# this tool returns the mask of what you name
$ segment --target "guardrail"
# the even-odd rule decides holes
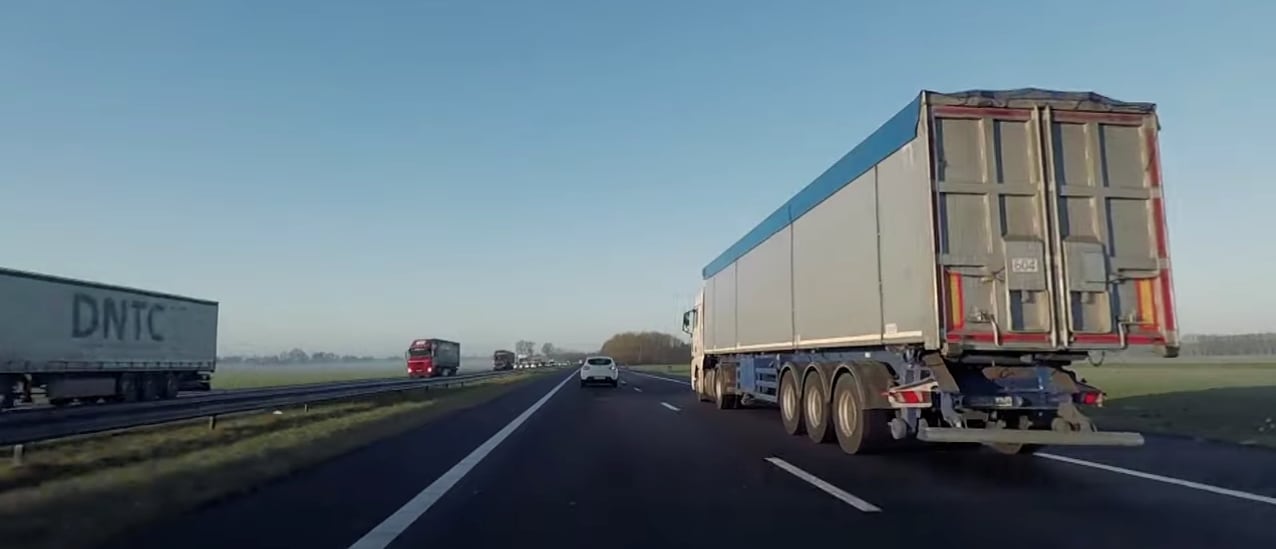
[[[22,414],[0,421],[0,446],[11,446],[15,463],[21,463],[28,446],[38,442],[60,441],[87,436],[99,436],[107,432],[127,430],[186,421],[207,421],[210,428],[215,428],[219,417],[262,412],[286,406],[304,406],[307,412],[310,404],[402,391],[461,386],[513,374],[517,372],[502,371],[423,379],[383,380],[355,383],[345,382],[299,386],[284,386],[274,389],[255,389],[245,396],[238,391],[209,395],[205,398],[189,398],[105,407],[87,407],[84,414],[67,414],[74,409],[55,410],[42,420],[37,420],[35,413]]]

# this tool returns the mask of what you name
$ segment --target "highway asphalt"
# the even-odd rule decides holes
[[[1043,456],[1003,456],[977,448],[924,448],[871,456],[845,456],[835,444],[818,445],[783,433],[775,409],[718,410],[697,400],[683,381],[625,371],[621,388],[578,386],[574,373],[557,373],[532,381],[486,404],[471,408],[298,474],[115,540],[108,548],[311,548],[668,547],[739,547],[818,543],[880,547],[1187,548],[1276,547],[1276,451],[1154,436],[1140,449],[1051,449]]]

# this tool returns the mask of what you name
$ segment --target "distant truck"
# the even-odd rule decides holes
[[[1142,445],[1140,434],[1099,431],[1081,408],[1102,403],[1103,393],[1067,368],[1097,352],[1142,348],[1173,358],[1179,351],[1158,142],[1158,120],[1154,104],[1121,102],[1093,93],[1023,89],[950,93],[921,92],[907,106],[703,269],[703,287],[682,325],[692,338],[692,390],[724,410],[750,402],[778,404],[784,430],[821,442],[837,441],[847,454],[875,451],[898,439],[986,444],[1004,453],[1029,453],[1047,445]]]
[[[459,343],[440,339],[417,339],[412,341],[408,349],[405,353],[406,367],[409,377],[428,377],[453,376],[457,373],[460,363],[460,356]]]
[[[496,371],[510,370],[514,369],[516,358],[515,353],[507,350],[498,350],[494,352],[493,359],[493,370]]]
[[[33,392],[42,391],[52,405],[59,406],[76,401],[88,402],[109,401],[133,402],[174,398],[182,390],[209,390],[216,363],[218,306],[215,302],[149,291],[0,268],[0,375],[0,410],[12,407],[19,399],[30,402]]]

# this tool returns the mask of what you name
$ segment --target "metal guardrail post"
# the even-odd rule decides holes
[[[207,424],[210,431],[216,429],[217,421],[217,415],[209,415]]]
[[[12,465],[16,467],[24,465],[25,451],[25,444],[17,444],[13,446]]]

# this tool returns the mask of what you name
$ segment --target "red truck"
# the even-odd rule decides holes
[[[407,374],[413,378],[447,376],[454,376],[458,372],[460,359],[459,343],[440,339],[417,339],[412,341],[409,348],[405,354]]]

